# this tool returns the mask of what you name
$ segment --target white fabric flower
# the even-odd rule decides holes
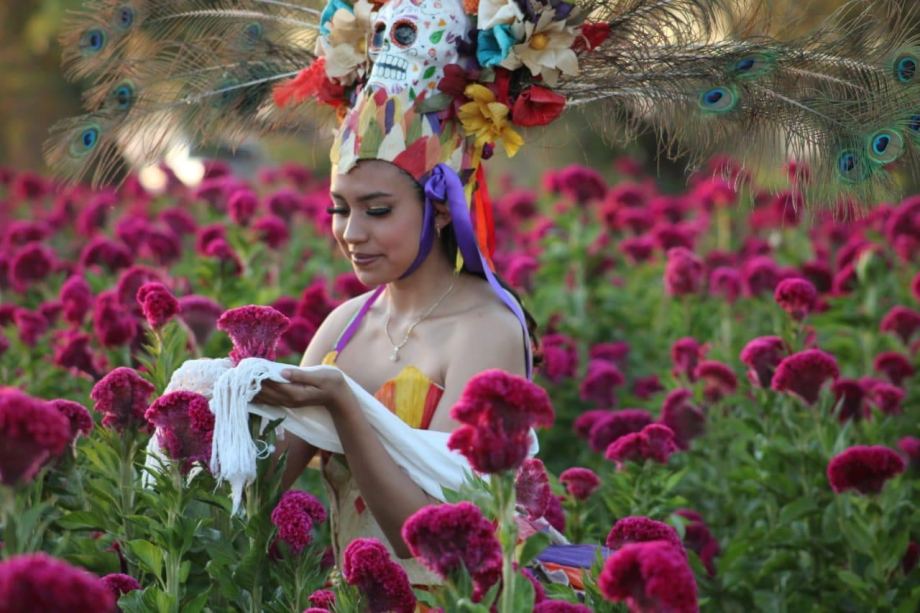
[[[478,7],[477,20],[477,28],[481,30],[486,30],[495,27],[496,25],[522,23],[525,16],[515,0],[480,0]]]
[[[576,37],[576,26],[567,26],[565,20],[553,21],[555,9],[547,9],[541,13],[537,23],[524,22],[524,41],[513,47],[511,53],[500,65],[511,70],[517,69],[522,65],[526,66],[533,76],[541,76],[548,85],[555,85],[560,73],[572,76],[578,73],[577,57],[571,47]]]
[[[328,77],[348,86],[361,76],[366,68],[367,60],[367,39],[370,33],[373,7],[367,0],[358,0],[353,7],[354,12],[344,9],[338,9],[328,23],[329,35],[318,40],[317,53],[326,57],[326,73]]]

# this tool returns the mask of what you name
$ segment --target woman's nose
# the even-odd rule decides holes
[[[348,216],[343,234],[343,240],[350,243],[359,243],[365,241],[367,237],[367,233],[363,221],[359,219],[359,215],[352,211],[352,214]]]

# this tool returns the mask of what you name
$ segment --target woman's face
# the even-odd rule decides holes
[[[395,166],[387,162],[375,160],[366,160],[360,162],[347,173],[333,176],[331,190],[333,205],[329,210],[332,215],[333,234],[340,248],[352,263],[356,276],[365,286],[372,287],[398,279],[410,266],[418,253],[423,217],[423,208],[414,182]]]

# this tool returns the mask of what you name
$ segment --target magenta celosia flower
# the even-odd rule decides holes
[[[39,306],[37,310],[46,320],[49,324],[49,326],[54,325],[57,321],[62,311],[63,307],[62,303],[58,300],[52,300],[44,301]]]
[[[920,560],[920,544],[919,542],[911,540],[908,545],[904,555],[901,561],[901,566],[902,572],[906,575],[910,573],[917,565]]]
[[[591,609],[583,604],[579,604],[558,600],[544,600],[534,605],[533,613],[591,613]]]
[[[605,416],[612,414],[611,410],[602,409],[586,411],[577,417],[573,423],[573,429],[577,436],[587,440],[589,436],[590,431],[599,420]]]
[[[93,327],[97,338],[104,347],[114,347],[126,344],[133,340],[137,333],[138,327],[137,321],[134,315],[122,306],[114,290],[107,290],[99,294],[96,298],[93,310]]]
[[[53,399],[48,403],[66,418],[67,418],[70,426],[70,441],[73,442],[80,436],[87,436],[93,429],[94,423],[88,410],[82,405],[74,401],[66,399]]]
[[[0,333],[0,357],[8,350],[10,345],[8,339]]]
[[[209,242],[205,250],[204,255],[214,258],[219,261],[222,269],[229,273],[237,276],[241,274],[242,270],[242,262],[238,255],[229,242],[224,239],[219,238]]]
[[[554,494],[551,498],[547,507],[544,517],[551,526],[561,533],[565,533],[566,523],[566,516],[562,504],[565,496],[555,496]]]
[[[692,402],[693,398],[692,392],[687,389],[682,388],[674,390],[668,394],[663,403],[659,418],[660,422],[672,430],[674,434],[675,442],[679,448],[684,450],[688,449],[691,440],[703,434],[705,430],[706,417],[704,412]]]
[[[146,250],[157,263],[162,266],[170,266],[182,257],[182,247],[181,238],[171,228],[160,228],[151,226],[148,230],[145,236],[143,245]]]
[[[626,602],[631,613],[658,613],[665,610],[674,613],[696,613],[698,609],[696,581],[681,549],[666,541],[658,541],[628,544],[608,558],[598,579],[598,587],[605,598],[614,602]]]
[[[194,217],[187,211],[180,207],[173,207],[162,210],[158,218],[178,236],[181,237],[185,235],[195,233],[197,229],[197,223]]]
[[[915,299],[920,303],[920,273],[919,271],[913,279],[911,285],[911,291]]]
[[[686,548],[695,552],[700,558],[710,576],[715,576],[714,558],[720,553],[721,549],[718,540],[714,537],[700,514],[690,509],[679,509],[674,513],[690,521],[685,527],[683,543]]]
[[[571,165],[564,168],[544,174],[544,186],[553,193],[567,195],[579,204],[585,204],[591,201],[603,199],[606,193],[607,185],[603,178],[596,170],[578,165]]]
[[[852,291],[856,287],[858,279],[855,265],[851,262],[839,270],[835,273],[832,284],[832,293],[836,295],[844,295]]]
[[[242,226],[247,226],[258,209],[259,203],[257,195],[250,190],[245,188],[241,188],[234,191],[230,194],[227,203],[229,215],[233,221]]]
[[[206,255],[208,246],[212,241],[226,238],[226,228],[220,223],[203,226],[197,229],[196,234],[195,248],[197,253],[201,255]]]
[[[809,349],[789,356],[783,359],[778,366],[772,379],[771,388],[777,391],[789,392],[801,398],[809,404],[814,404],[818,399],[820,389],[827,383],[832,382],[839,377],[839,369],[835,358],[830,354],[818,349]]]
[[[867,396],[868,402],[882,413],[886,415],[895,415],[903,413],[901,405],[905,395],[904,391],[900,388],[888,383],[880,382],[870,387]]]
[[[521,507],[527,512],[530,519],[537,519],[543,516],[552,494],[547,474],[543,462],[536,458],[529,458],[524,460],[519,469],[515,481],[516,504]]]
[[[142,310],[144,316],[151,328],[156,329],[160,328],[179,312],[179,304],[177,300],[166,286],[158,282],[149,282],[144,284],[137,290],[136,299]]]
[[[505,267],[505,274],[510,284],[516,288],[526,292],[533,291],[533,277],[539,267],[538,262],[535,258],[525,254],[513,254]]]
[[[210,410],[207,397],[187,390],[167,393],[155,400],[146,411],[144,415],[148,422],[157,428],[157,439],[160,446],[171,459],[180,462],[180,472],[187,474],[193,462],[197,461],[206,464],[210,461],[214,424],[214,415]]]
[[[747,295],[754,296],[768,292],[773,292],[780,279],[780,272],[778,267],[774,261],[768,256],[758,256],[750,259],[745,262],[742,268],[742,277]]]
[[[721,297],[730,303],[734,303],[742,291],[742,280],[740,275],[736,269],[726,266],[719,266],[712,270],[709,276],[709,291],[710,295]]]
[[[190,330],[198,347],[202,347],[216,328],[217,322],[223,312],[223,308],[211,299],[205,296],[195,295],[188,295],[178,299],[179,308],[178,317]]]
[[[318,327],[330,312],[335,308],[336,304],[329,296],[327,290],[325,280],[321,278],[316,280],[307,287],[302,294],[298,304],[296,314],[312,322]]]
[[[295,213],[297,213],[303,206],[303,200],[296,190],[288,188],[283,188],[269,195],[267,202],[267,209],[273,214],[289,222]]]
[[[522,377],[496,369],[490,369],[477,374],[466,384],[457,403],[452,407],[450,415],[462,425],[453,432],[448,441],[448,448],[460,452],[467,458],[474,469],[484,473],[493,473],[516,468],[525,458],[530,446],[530,427],[551,427],[554,417],[554,412],[548,396],[544,389]]]
[[[901,437],[898,443],[898,447],[906,457],[913,471],[920,470],[920,438],[912,436]]]
[[[834,492],[839,493],[852,488],[863,494],[879,493],[887,480],[904,471],[906,467],[903,459],[892,449],[882,446],[853,446],[832,458],[827,467],[827,477]]]
[[[405,570],[398,564],[390,559],[389,553],[382,543],[372,538],[359,538],[352,541],[344,550],[343,557],[342,575],[346,582],[358,588],[366,600],[367,610],[373,613],[395,612],[400,613],[411,613],[415,610],[416,600]]]
[[[605,453],[605,458],[615,462],[620,469],[626,461],[643,462],[647,460],[653,460],[660,463],[666,463],[671,454],[678,450],[674,437],[673,431],[665,425],[654,423],[645,427],[639,432],[626,434],[609,445]]]
[[[563,471],[559,476],[559,480],[566,488],[569,494],[576,500],[580,501],[587,500],[600,486],[600,480],[596,473],[588,468],[578,467],[572,467]]]
[[[701,345],[697,340],[691,337],[684,337],[674,342],[670,351],[672,362],[672,373],[676,378],[684,377],[690,381],[696,381],[696,368],[705,355],[707,349],[705,345]]]
[[[114,232],[117,237],[128,246],[136,246],[143,243],[151,225],[149,221],[145,216],[132,214],[126,214],[117,221]]]
[[[286,543],[291,551],[296,555],[300,554],[312,541],[312,529],[315,524],[324,522],[327,518],[326,511],[318,499],[306,492],[298,490],[288,490],[281,497],[271,514],[271,521],[278,529],[278,539]]]
[[[333,282],[333,289],[336,294],[346,299],[356,297],[367,292],[370,289],[362,283],[353,272],[347,272],[337,276]]]
[[[50,403],[30,396],[17,389],[0,387],[0,482],[10,486],[30,481],[45,463],[51,458],[60,454],[72,439],[70,421]]]
[[[804,263],[800,267],[801,274],[813,284],[819,293],[826,293],[831,291],[833,284],[833,274],[830,268],[826,263],[818,260]]]
[[[238,364],[243,358],[256,357],[272,360],[275,358],[277,343],[290,324],[290,320],[272,307],[249,305],[228,310],[222,314],[217,323],[217,328],[230,336],[234,346],[229,356],[233,363]]]
[[[644,427],[652,423],[653,419],[650,413],[641,409],[621,409],[599,417],[588,432],[588,441],[593,451],[600,452],[606,450],[611,443],[628,434],[641,431]]]
[[[712,177],[701,182],[695,186],[689,197],[694,200],[706,211],[711,211],[717,208],[725,208],[734,204],[737,199],[737,192],[734,186],[725,179],[718,177]]]
[[[694,246],[697,229],[691,224],[685,222],[683,223],[661,223],[652,229],[651,233],[658,247],[667,253],[670,249],[684,249],[692,252]],[[700,276],[699,280],[701,286],[702,280],[702,269],[699,270]],[[696,272],[696,267],[694,263],[694,275]]]
[[[54,251],[41,243],[33,242],[26,245],[14,253],[10,266],[9,276],[14,289],[23,290],[32,285],[45,279],[54,269],[56,258]]]
[[[18,308],[14,314],[14,322],[18,330],[20,339],[24,344],[33,348],[48,329],[49,325],[48,321],[41,313],[22,308]]]
[[[616,342],[597,343],[591,346],[589,350],[589,356],[591,360],[603,360],[612,363],[621,368],[625,365],[630,352],[630,344],[624,341],[614,341]]]
[[[578,366],[578,353],[575,340],[568,336],[563,334],[554,333],[545,335],[541,340],[541,347],[543,359],[540,369],[542,375],[552,382],[556,383],[575,376]]]
[[[114,610],[116,600],[109,587],[94,574],[43,553],[35,553],[11,557],[0,563],[0,611],[12,613],[30,611],[48,613],[100,613]]]
[[[291,320],[290,326],[282,336],[281,341],[278,347],[278,355],[286,355],[292,353],[300,355],[304,352],[315,334],[317,329],[312,322],[303,318],[294,316]]]
[[[633,263],[645,262],[651,259],[655,249],[656,244],[653,238],[649,236],[637,236],[623,239],[619,244],[619,250]]]
[[[333,610],[336,601],[335,592],[325,589],[321,589],[313,592],[308,598],[310,604],[314,607],[329,611]]]
[[[920,328],[920,313],[903,306],[894,306],[884,317],[880,325],[881,332],[893,332],[907,346],[914,335]]]
[[[264,215],[253,222],[253,229],[261,241],[273,249],[278,249],[284,246],[290,240],[290,233],[287,223],[281,218],[275,215]]]
[[[135,265],[122,272],[116,286],[116,292],[119,301],[123,307],[139,317],[142,316],[141,306],[137,301],[137,294],[139,290],[145,283],[152,282],[164,283],[157,272],[145,266]]]
[[[913,376],[915,370],[909,359],[900,353],[890,351],[879,353],[874,359],[873,366],[875,371],[882,373],[894,384],[900,386],[904,380]]]
[[[779,364],[788,353],[787,345],[783,339],[777,336],[763,336],[754,339],[747,343],[740,353],[740,361],[748,366],[748,378],[752,385],[765,388],[770,386],[775,370]]]
[[[153,385],[141,377],[135,370],[125,367],[117,367],[95,384],[90,394],[95,410],[103,414],[102,425],[121,431],[135,427],[147,429],[147,423],[144,417],[148,404],[148,399],[155,389]]]
[[[93,295],[90,286],[82,275],[73,275],[66,280],[62,286],[59,294],[59,298],[61,302],[64,319],[75,326],[80,326],[93,304]]]
[[[407,519],[402,529],[402,535],[413,556],[418,558],[427,568],[445,578],[463,565],[475,582],[477,593],[483,593],[501,577],[502,551],[495,533],[495,526],[483,516],[478,507],[471,503],[465,501],[455,504],[442,504],[425,506]]]
[[[871,413],[866,401],[866,390],[863,384],[858,380],[846,378],[839,378],[832,385],[832,391],[835,397],[835,407],[837,407],[837,418],[842,423],[851,419],[855,421],[870,417]]]
[[[591,402],[601,407],[612,407],[616,405],[616,389],[625,383],[625,377],[614,363],[605,360],[595,359],[589,363],[586,375],[579,387],[579,396],[582,400]]]
[[[717,402],[726,396],[734,393],[737,388],[737,378],[731,368],[725,364],[714,360],[705,360],[700,362],[696,369],[696,378],[703,381],[705,385],[704,390],[704,395],[707,400],[711,402]]]
[[[538,214],[537,201],[537,195],[533,190],[519,189],[515,189],[498,198],[495,206],[518,224],[534,217]]]
[[[112,593],[116,600],[126,593],[136,590],[142,589],[140,583],[133,577],[129,575],[121,573],[112,573],[102,577],[101,581]]]
[[[656,394],[665,389],[660,382],[658,376],[654,374],[640,377],[633,378],[632,392],[635,396],[643,400],[647,400],[651,398]]]
[[[794,319],[801,320],[814,310],[817,302],[817,290],[810,281],[800,278],[789,278],[781,281],[777,284],[774,293],[774,298],[778,305]]]
[[[667,250],[667,261],[664,274],[665,291],[671,296],[680,296],[698,293],[702,287],[704,267],[702,261],[691,251],[683,247],[674,247]]]
[[[683,546],[676,530],[668,524],[643,516],[628,516],[620,519],[613,525],[605,541],[607,547],[614,550],[620,549],[626,545],[633,543],[663,540],[682,550]]]
[[[79,262],[80,266],[84,268],[95,266],[103,266],[111,272],[130,267],[133,261],[131,252],[123,245],[109,238],[102,236],[95,236],[87,243],[81,251]]]

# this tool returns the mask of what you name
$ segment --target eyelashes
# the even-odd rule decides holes
[[[331,215],[341,215],[346,216],[350,213],[350,209],[347,207],[328,207],[325,211]],[[390,213],[391,209],[387,207],[385,208],[368,209],[366,212],[367,215],[375,217],[381,217]]]

